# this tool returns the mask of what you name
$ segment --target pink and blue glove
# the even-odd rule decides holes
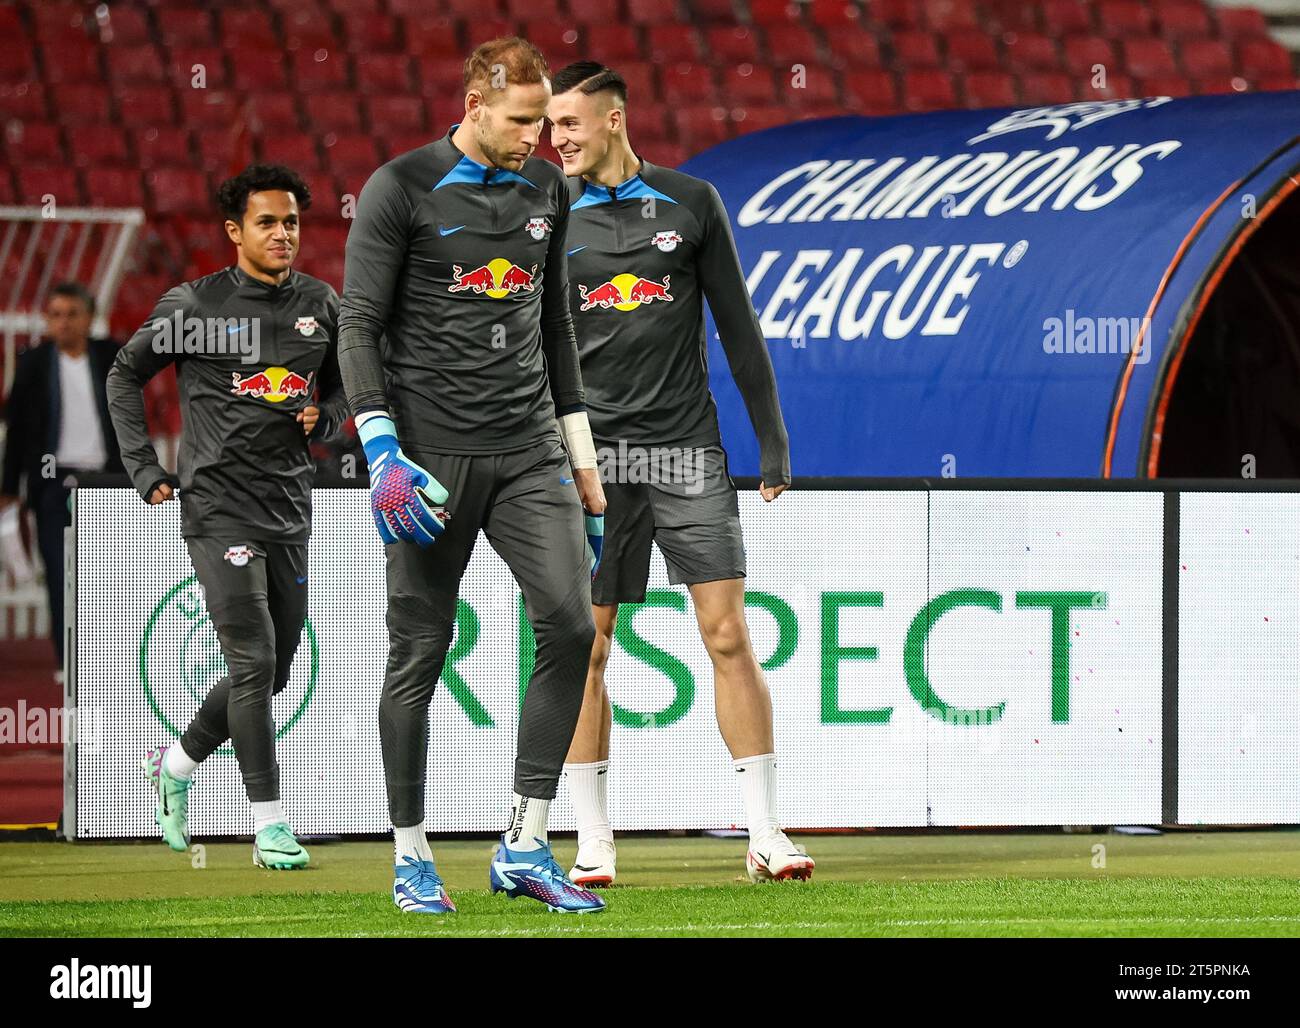
[[[369,464],[372,499],[372,513],[384,545],[390,545],[400,540],[413,542],[422,547],[432,544],[444,530],[444,525],[450,516],[443,506],[450,497],[445,488],[425,470],[405,456],[399,447],[394,422],[387,416],[369,417],[357,429]]]

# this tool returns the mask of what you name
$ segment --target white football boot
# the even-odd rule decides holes
[[[815,865],[813,859],[796,847],[783,832],[779,832],[756,840],[751,840],[746,859],[746,867],[749,879],[753,882],[783,881],[789,879],[804,881],[811,879]]]
[[[584,888],[597,888],[611,886],[615,879],[616,847],[612,840],[595,839],[580,847],[569,877],[572,882]]]

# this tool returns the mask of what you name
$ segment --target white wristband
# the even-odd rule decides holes
[[[596,451],[586,411],[579,411],[562,416],[559,420],[561,430],[569,456],[573,469],[595,469],[597,465]]]

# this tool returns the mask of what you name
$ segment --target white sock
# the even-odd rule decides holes
[[[273,801],[259,802],[252,802],[255,832],[259,832],[264,828],[276,823],[287,822],[279,799]]]
[[[591,763],[565,763],[564,771],[577,821],[579,850],[589,842],[600,840],[613,841],[613,835],[608,816],[607,803],[608,759]]]
[[[776,787],[775,754],[770,753],[737,759],[733,763],[740,780],[748,830],[751,840],[762,839],[781,831],[776,814]]]
[[[164,756],[164,766],[167,772],[171,777],[184,780],[189,780],[198,765],[183,749],[178,740],[176,744],[168,747]]]
[[[427,838],[423,821],[415,826],[401,827],[394,826],[395,862],[399,866],[403,864],[406,856],[414,859],[432,861],[433,857]]]
[[[535,840],[539,840],[543,846],[548,843],[547,824],[550,800],[522,796],[514,792],[508,827],[505,834],[507,846],[512,850],[532,850],[539,847]]]

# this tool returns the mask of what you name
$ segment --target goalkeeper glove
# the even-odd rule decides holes
[[[604,526],[604,514],[592,515],[584,511],[585,525],[587,540],[587,556],[590,567],[591,577],[594,579],[600,564],[603,548]]]
[[[449,497],[446,489],[424,469],[407,458],[399,447],[394,424],[388,416],[373,416],[357,427],[370,469],[373,517],[385,546],[403,540],[427,547],[444,531],[444,523],[450,516],[443,506]]]

